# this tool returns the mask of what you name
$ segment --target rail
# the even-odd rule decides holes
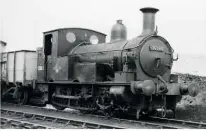
[[[74,120],[66,118],[60,117],[56,117],[44,115],[36,113],[26,112],[10,110],[1,109],[1,115],[5,116],[3,117],[1,117],[3,123],[15,125],[12,123],[15,123],[16,127],[34,129],[39,127],[40,129],[57,128],[57,127],[62,128],[72,128],[71,125],[76,127],[77,128],[81,128],[100,129],[124,129],[124,127],[119,127],[112,125],[106,125],[101,123],[89,122],[81,120]],[[38,121],[42,123],[46,122],[50,122],[54,127],[48,127],[44,125],[38,125],[37,127],[36,123],[32,123],[35,121],[36,122]],[[57,126],[57,124],[61,124],[62,125],[61,127]],[[29,120],[31,122],[25,122],[25,120]],[[8,117],[12,117],[12,118],[8,118]],[[13,118],[14,116],[16,118]],[[24,121],[22,120],[23,118],[24,120]]]
[[[51,127],[43,125],[33,123],[29,122],[27,122],[19,120],[8,118],[4,117],[0,117],[1,121],[1,128],[17,128],[32,129],[51,129]]]
[[[109,129],[113,128],[117,129],[132,128],[149,129],[147,128],[158,129],[184,129],[182,128],[188,129],[201,128],[205,129],[206,127],[206,123],[202,122],[197,122],[181,120],[155,117],[148,117],[138,120],[131,120],[111,117],[109,118],[105,116],[90,114],[84,114],[80,113],[77,111],[62,111],[51,109],[33,106],[25,105],[18,105],[14,104],[2,103],[2,107],[1,111],[6,112],[4,111],[12,112],[16,112],[33,115],[38,118],[39,116],[43,121],[45,120],[52,119],[52,121],[65,121],[73,123],[78,123],[77,126],[83,128],[109,128]]]

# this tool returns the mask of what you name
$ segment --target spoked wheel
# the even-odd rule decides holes
[[[64,110],[65,109],[68,102],[69,101],[64,99],[58,98],[54,98],[53,96],[52,101],[52,106],[58,110]]]
[[[137,110],[136,113],[136,119],[139,120],[140,116],[140,111],[142,110]]]
[[[164,118],[175,118],[175,111],[173,110],[166,110],[165,112],[161,111],[154,111],[153,116]]]
[[[115,108],[111,108],[113,107],[109,108],[103,111],[104,116],[109,117],[117,117],[119,114],[119,110],[115,110]]]
[[[176,109],[172,109],[173,114],[172,117],[173,118],[177,117],[176,116]]]
[[[136,114],[136,118],[137,120],[141,118],[142,120],[142,118],[146,118],[150,115],[148,111],[147,110],[143,110],[137,109]]]
[[[27,90],[22,90],[24,91],[20,91],[18,92],[17,103],[23,105],[24,105],[28,103],[29,95]]]
[[[83,114],[93,114],[97,111],[97,107],[95,103],[95,99],[94,101],[93,98],[88,98],[86,101],[83,97],[83,99],[79,99],[78,102],[79,107],[83,109],[78,110]]]
[[[66,108],[55,104],[52,104],[53,107],[58,110],[64,110]]]

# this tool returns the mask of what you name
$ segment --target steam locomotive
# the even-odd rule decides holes
[[[63,110],[66,108],[71,108],[79,110],[83,112],[94,112],[99,111],[109,116],[115,116],[122,112],[136,115],[137,119],[142,115],[158,115],[165,118],[169,114],[175,115],[176,103],[180,100],[182,95],[189,95],[195,97],[198,93],[199,87],[195,82],[188,86],[178,83],[178,75],[171,74],[172,65],[174,60],[173,55],[174,51],[168,41],[161,36],[157,35],[157,30],[155,30],[155,15],[159,10],[155,8],[142,8],[143,16],[143,30],[141,34],[131,40],[127,40],[127,31],[121,20],[117,20],[117,23],[112,27],[111,34],[111,42],[105,43],[106,35],[102,33],[92,30],[80,28],[65,28],[48,31],[43,33],[44,37],[44,42],[43,49],[39,48],[36,53],[36,59],[29,59],[28,67],[35,67],[31,69],[37,71],[32,74],[37,77],[30,78],[24,77],[20,83],[17,79],[8,80],[8,78],[1,82],[2,88],[5,88],[2,99],[14,98],[21,104],[34,103],[39,105],[52,104],[57,110]],[[28,74],[24,72],[23,75]]]

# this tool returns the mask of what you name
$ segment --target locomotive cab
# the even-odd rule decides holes
[[[69,66],[68,55],[76,47],[80,45],[89,44],[95,44],[104,43],[106,38],[106,35],[102,33],[95,31],[87,29],[79,28],[65,28],[61,29],[53,30],[45,32],[44,33],[44,48],[45,62],[45,66],[44,70],[45,72],[44,81],[49,81],[68,80],[68,76],[69,74],[68,70]],[[43,76],[38,76],[41,77]]]

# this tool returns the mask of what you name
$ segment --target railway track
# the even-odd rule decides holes
[[[206,123],[202,123],[187,121],[172,119],[161,118],[155,117],[147,117],[149,118],[136,121],[138,120],[131,120],[115,118],[110,118],[103,116],[88,114],[82,114],[78,112],[72,111],[69,112],[65,111],[60,111],[38,107],[25,105],[23,106],[11,104],[7,104],[3,103],[2,106],[1,111],[4,116],[5,113],[5,116],[10,117],[21,116],[21,118],[27,119],[31,121],[31,123],[34,122],[30,120],[33,120],[38,121],[34,124],[42,123],[41,124],[45,123],[49,123],[50,124],[38,125],[40,126],[39,127],[46,128],[97,128],[102,129],[100,128],[109,129],[113,128],[118,129],[131,128],[133,129],[138,128],[145,129],[143,128],[150,129],[148,128],[157,129],[180,129],[184,128],[188,129],[199,128],[206,128]],[[53,127],[47,127],[47,125],[51,125],[52,122]],[[38,126],[33,126],[34,128],[38,127]]]
[[[60,117],[56,117],[44,115],[37,113],[25,112],[21,111],[17,111],[5,109],[1,109],[1,124],[2,128],[8,127],[32,129],[42,129],[61,128],[70,128],[68,129],[75,128],[81,128],[100,129],[124,129],[124,127],[117,127],[113,125],[107,125],[100,123],[94,122],[90,122],[79,120],[74,120],[67,118]],[[53,126],[48,126],[51,125]]]
[[[3,117],[1,115],[1,128],[18,128],[33,129],[51,129],[51,127],[49,126],[42,125],[29,122],[19,120]]]
[[[163,123],[173,125],[182,126],[188,128],[192,128],[197,129],[195,128],[202,129],[206,129],[206,123],[204,122],[199,122],[189,121],[174,119],[163,118],[155,117],[149,117],[145,119],[147,120],[154,121]]]

